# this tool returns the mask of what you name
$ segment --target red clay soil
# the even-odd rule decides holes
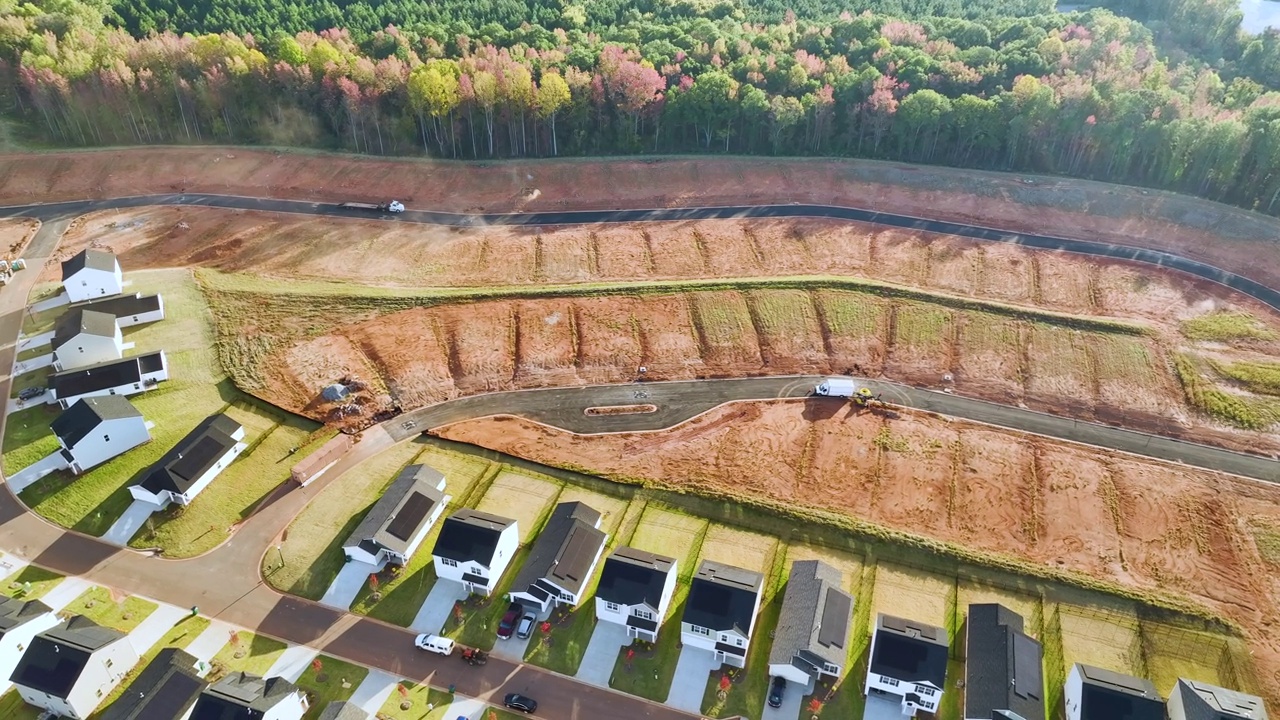
[[[466,164],[228,148],[138,148],[125,150],[0,155],[0,203],[13,204],[188,191],[328,201],[400,199],[412,208],[476,212],[532,210],[690,206],[796,202],[845,205],[919,216],[1163,249],[1202,260],[1280,288],[1280,253],[1274,252],[1280,221],[1222,205],[1171,194],[1092,182],[866,161],[705,158],[596,159],[498,162]]]
[[[1245,626],[1266,696],[1280,698],[1280,638],[1270,629],[1279,617],[1274,599],[1280,588],[1280,567],[1265,560],[1257,528],[1280,529],[1280,487],[954,420],[905,411],[896,420],[856,410],[835,401],[813,399],[728,404],[665,432],[580,436],[505,415],[438,428],[435,434],[552,465],[569,466],[630,482],[646,481],[668,487],[758,496],[778,503],[834,511],[904,531],[1085,574],[1125,586],[1190,598]]]

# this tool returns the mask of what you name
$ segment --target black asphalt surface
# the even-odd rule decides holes
[[[846,220],[1018,245],[1036,249],[1061,251],[1090,256],[1143,263],[1186,273],[1230,287],[1280,310],[1280,292],[1243,276],[1178,255],[1150,249],[1037,234],[1031,234],[848,207],[804,204],[542,212],[490,214],[466,214],[413,210],[397,214],[339,208],[336,204],[193,193],[152,195],[123,198],[0,207],[0,217],[26,216],[44,219],[68,217],[96,210],[154,205],[188,205],[341,217],[352,217],[459,227],[491,225],[522,226],[547,226],[610,223],[753,218],[825,218]]]

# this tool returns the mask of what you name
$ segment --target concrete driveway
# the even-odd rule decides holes
[[[438,634],[445,624],[457,601],[465,599],[468,595],[462,583],[446,579],[438,579],[420,608],[409,628],[421,633]]]
[[[19,352],[38,347],[50,344],[55,335],[55,331],[51,330],[49,331],[29,336],[21,336],[18,341],[16,347]]]
[[[612,622],[597,622],[575,677],[580,680],[601,687],[608,687],[610,678],[616,663],[619,649],[630,643],[626,626]]]
[[[778,708],[770,707],[766,702],[763,708],[761,720],[797,720],[800,714],[803,698],[812,693],[814,684],[812,680],[804,687],[790,681],[785,689],[782,706]],[[770,677],[769,682],[771,687],[774,678]]]
[[[520,639],[513,633],[506,641],[500,638],[496,639],[492,655],[516,662],[522,662],[526,651],[531,641],[541,642],[542,634],[537,626],[550,615],[550,610],[544,613],[540,613],[529,638]],[[496,634],[496,624],[493,629]]]
[[[39,461],[19,471],[7,480],[11,490],[15,495],[43,477],[56,471],[68,468],[69,464],[60,451],[54,453]]]
[[[127,544],[143,525],[151,514],[160,510],[160,507],[152,503],[136,499],[102,537],[103,540],[123,546]]]
[[[347,611],[361,589],[368,581],[370,575],[381,570],[384,564],[373,565],[360,561],[351,560],[345,563],[342,569],[319,602],[323,604]]]
[[[53,353],[48,353],[36,357],[14,363],[13,374],[15,377],[25,373],[52,366],[54,362],[54,357]]]
[[[32,304],[30,308],[32,312],[40,312],[69,304],[70,300],[65,291],[57,296]]]
[[[715,661],[715,655],[712,651],[687,645],[682,648],[677,664],[673,681],[666,701],[667,705],[692,713],[700,713],[709,674],[723,663]]]

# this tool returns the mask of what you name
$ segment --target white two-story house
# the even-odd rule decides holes
[[[463,509],[445,519],[432,551],[437,577],[462,583],[467,592],[487,596],[492,592],[513,558],[519,546],[519,531],[515,520],[471,509]]]
[[[943,694],[949,649],[948,635],[945,629],[879,613],[873,634],[865,690],[867,701],[865,717],[886,720],[897,718],[915,718],[920,711],[936,715]]]
[[[714,653],[716,661],[738,667],[745,667],[746,655],[750,645],[752,631],[761,601],[763,576],[759,573],[711,561],[703,560],[692,580],[684,613],[681,622],[681,639],[684,644],[706,649]]]
[[[22,600],[0,596],[0,687],[7,689],[8,679],[13,672],[18,661],[36,635],[57,625],[59,621],[55,613],[43,603],[37,600]]]
[[[54,335],[50,343],[54,358],[53,367],[55,371],[64,371],[119,360],[127,348],[114,316],[104,313],[78,309],[67,312],[55,325]]]
[[[677,560],[628,547],[620,547],[605,559],[595,598],[597,619],[626,626],[629,637],[655,642],[661,624],[669,608],[678,575]]]
[[[104,395],[130,396],[154,389],[161,382],[169,379],[167,360],[163,350],[143,355],[129,357],[51,374],[48,380],[49,396],[48,404],[56,403],[65,409],[79,399]]]
[[[108,395],[81,399],[60,414],[50,425],[61,446],[61,452],[72,474],[79,474],[150,440],[149,425],[138,410],[124,396]]]
[[[97,715],[97,720],[162,720],[186,718],[203,690],[208,686],[203,675],[212,667],[179,648],[163,648],[127,686],[126,691]],[[246,720],[253,716],[245,714]]]
[[[17,664],[10,678],[19,694],[26,703],[66,718],[85,720],[120,682],[139,660],[139,656],[125,634],[100,626],[83,616],[73,617],[35,636]]]
[[[1161,720],[1166,719],[1166,705],[1158,690],[1150,680],[1078,663],[1072,667],[1064,687],[1064,703],[1067,720]]]
[[[149,468],[139,483],[128,488],[132,497],[158,506],[162,508],[172,503],[187,505],[247,448],[243,426],[225,414],[209,416]]]
[[[520,602],[527,607],[536,607],[543,613],[560,604],[577,605],[581,600],[604,549],[607,534],[598,528],[602,519],[600,513],[583,502],[558,503],[531,549],[529,556],[512,584],[511,599]]]
[[[418,464],[405,467],[344,543],[343,550],[348,559],[375,565],[385,562],[402,566],[407,564],[439,517],[450,499],[445,493],[446,480],[442,473],[426,465]]]
[[[282,677],[263,678],[243,672],[233,672],[206,688],[200,695],[185,720],[229,720],[241,718],[248,720],[300,720],[310,707],[306,692]]]
[[[121,294],[124,286],[122,271],[115,253],[94,249],[86,249],[60,264],[64,289],[72,303]]]

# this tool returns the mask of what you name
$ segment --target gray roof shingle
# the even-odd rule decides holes
[[[570,592],[579,593],[586,582],[588,571],[605,542],[606,534],[596,527],[601,517],[598,511],[581,502],[558,503],[531,549],[530,554],[511,587],[518,590],[533,586],[537,580],[545,579]]]
[[[966,631],[965,717],[973,719],[992,718],[995,710],[1012,710],[1025,720],[1044,720],[1044,688],[1041,644],[1023,633],[1023,617],[999,604],[970,604],[968,608]]]
[[[180,494],[185,493],[238,442],[233,436],[242,429],[242,425],[223,413],[206,418],[147,470],[139,485],[155,495],[165,490]]]
[[[114,253],[95,249],[84,249],[69,259],[61,262],[62,280],[66,281],[80,271],[86,268],[114,273],[117,263],[117,258]]]
[[[1165,703],[1151,681],[1092,666],[1077,664],[1083,682],[1080,701],[1081,720],[1165,720]]]
[[[107,395],[80,399],[51,422],[51,429],[69,448],[73,447],[103,422],[114,419],[134,417],[142,418],[141,414],[125,397],[117,395]]]
[[[844,666],[851,619],[852,598],[840,588],[842,577],[836,568],[816,560],[803,560],[792,564],[769,659],[770,664],[789,664],[803,652],[840,667]],[[813,662],[814,658],[808,657],[805,662]]]
[[[1181,701],[1181,707],[1177,708],[1173,702],[1169,702],[1169,720],[1268,720],[1268,714],[1264,703],[1260,697],[1183,678],[1178,681],[1173,691]]]
[[[405,467],[385,492],[377,501],[345,542],[343,546],[354,547],[366,541],[403,555],[409,548],[409,542],[429,517],[434,507],[444,500],[444,492],[440,488],[445,479],[442,473],[426,465],[418,464]]]
[[[194,703],[208,683],[200,677],[195,667],[197,661],[195,657],[177,648],[165,648],[157,654],[128,686],[126,690],[102,714],[100,720],[156,720],[162,718],[181,718]]]
[[[55,352],[81,334],[94,335],[104,337],[114,337],[118,331],[115,315],[84,309],[73,309],[61,317],[55,325],[55,332],[50,344]]]

